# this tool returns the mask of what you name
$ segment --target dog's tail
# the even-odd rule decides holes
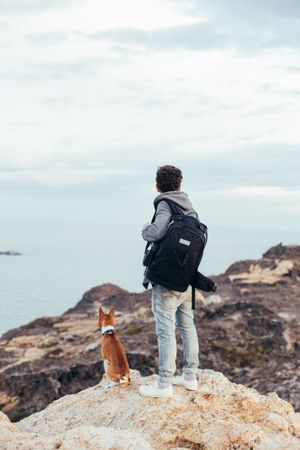
[[[122,388],[127,388],[129,385],[131,380],[130,378],[130,374],[127,374],[120,378],[120,381],[119,381],[122,386]]]

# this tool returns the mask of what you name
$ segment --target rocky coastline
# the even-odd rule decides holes
[[[213,278],[218,285],[218,292],[213,294],[197,293],[195,320],[199,336],[201,369],[221,372],[232,382],[256,389],[262,394],[276,392],[279,397],[291,403],[296,411],[300,411],[300,256],[300,246],[284,246],[280,244],[267,251],[260,260],[237,261],[224,273]],[[130,293],[114,285],[105,284],[93,288],[86,292],[75,307],[56,317],[44,317],[6,333],[0,339],[0,409],[14,422],[44,409],[49,404],[67,394],[74,394],[88,387],[97,385],[102,378],[103,370],[100,358],[100,337],[97,327],[97,319],[99,304],[105,309],[114,306],[117,312],[117,331],[126,348],[130,367],[140,371],[144,377],[157,372],[158,359],[155,327],[150,304],[151,292]],[[182,347],[178,340],[178,368],[182,362]]]

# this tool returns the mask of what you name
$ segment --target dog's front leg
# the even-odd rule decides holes
[[[107,389],[112,387],[120,383],[118,383],[114,381],[109,378],[108,372],[110,365],[110,363],[108,359],[104,359],[103,362],[104,369],[106,376],[108,379],[106,383],[104,385],[104,389]]]
[[[106,376],[107,375],[108,369],[110,364],[108,360],[109,359],[104,359],[103,361],[103,365]]]

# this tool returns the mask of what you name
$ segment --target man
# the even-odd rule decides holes
[[[170,290],[160,285],[152,283],[152,311],[155,317],[158,342],[159,358],[159,378],[154,384],[140,386],[141,395],[149,397],[170,397],[174,394],[172,384],[181,385],[190,390],[197,390],[197,380],[196,375],[199,363],[198,354],[199,349],[198,338],[194,323],[193,311],[191,307],[191,286],[184,292]],[[181,191],[182,174],[180,169],[170,165],[165,165],[158,169],[156,175],[156,187],[159,194],[154,201],[154,207],[158,203],[155,219],[152,224],[146,223],[143,227],[142,235],[143,239],[149,242],[153,242],[161,240],[167,232],[172,213],[168,203],[160,200],[165,198],[177,203],[184,213],[198,217],[186,193]],[[176,324],[179,329],[184,349],[184,363],[182,375],[174,378],[176,367],[176,341],[175,330]]]

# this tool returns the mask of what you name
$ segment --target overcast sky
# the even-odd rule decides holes
[[[184,174],[184,185],[201,217],[211,226],[243,227],[268,229],[299,230],[300,214],[300,125],[300,0],[169,0],[99,0],[0,0],[0,88],[1,92],[0,195],[2,215],[16,221],[29,215],[78,217],[78,210],[84,217],[111,214],[106,220],[122,219],[140,224],[150,218],[154,188],[154,175],[158,166],[168,163],[180,166]],[[136,208],[126,214],[134,202]]]

